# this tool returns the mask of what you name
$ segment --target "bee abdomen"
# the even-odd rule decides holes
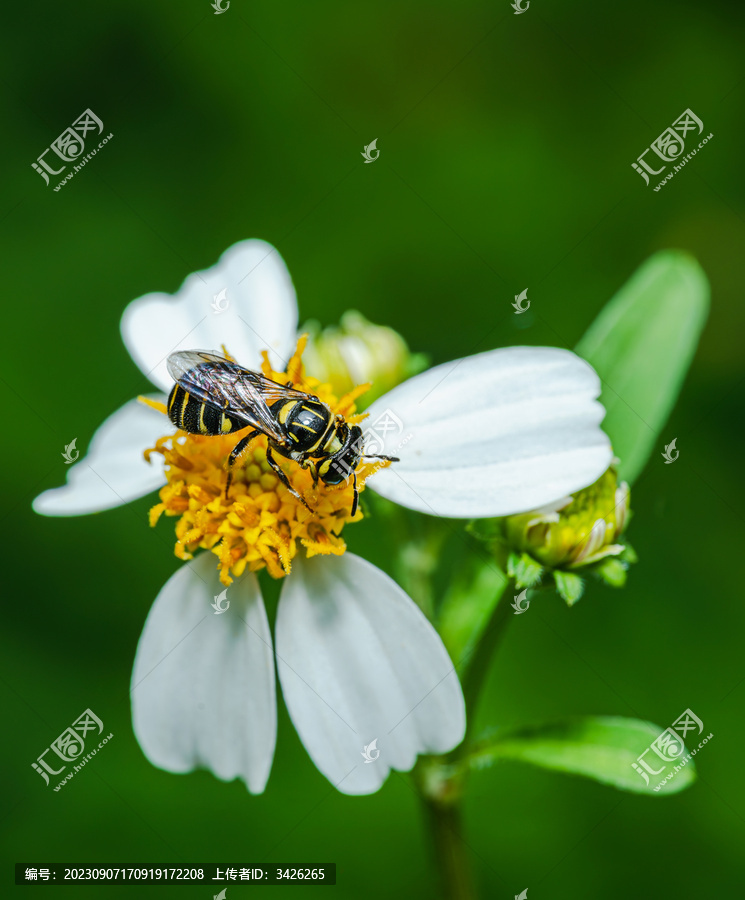
[[[198,400],[176,383],[169,396],[167,409],[169,417],[175,426],[189,433],[214,436],[228,433],[246,427],[247,423],[225,414],[218,408]]]

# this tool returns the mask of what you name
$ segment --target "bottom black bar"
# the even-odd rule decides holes
[[[15,884],[69,885],[74,884],[116,885],[190,884],[213,885],[219,893],[221,889],[240,884],[260,885],[301,884],[336,885],[336,864],[316,864],[292,865],[285,863],[250,863],[237,866],[206,864],[186,866],[168,865],[122,866],[111,865],[101,866],[50,864],[43,866],[37,864],[15,863]]]

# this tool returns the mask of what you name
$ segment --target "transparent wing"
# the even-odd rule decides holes
[[[198,367],[202,368],[204,363],[212,363],[219,365],[235,366],[236,365],[224,357],[205,351],[198,351],[181,351],[170,354],[167,360],[167,369],[173,380],[185,387],[182,383],[182,378]]]
[[[256,373],[250,373],[255,379],[260,390],[269,403],[273,403],[279,400],[301,400],[310,398],[315,396],[306,392],[274,382],[260,374]]]
[[[182,351],[170,355],[167,361],[168,371],[178,384],[198,400],[240,418],[281,444],[286,443],[286,438],[263,397],[255,380],[257,375],[222,357],[203,351]]]
[[[306,399],[309,395],[274,382],[260,374],[250,371],[223,357],[204,351],[180,351],[170,355],[167,361],[168,372],[180,386],[197,399],[242,419],[281,444],[286,444],[287,438],[268,405],[283,399]]]

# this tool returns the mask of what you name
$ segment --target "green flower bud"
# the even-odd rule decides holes
[[[325,383],[330,383],[335,393],[341,395],[364,383],[372,383],[372,388],[359,399],[358,408],[363,408],[398,384],[425,368],[428,360],[421,354],[411,354],[403,337],[391,328],[373,324],[357,311],[348,311],[342,317],[340,326],[332,326],[322,330],[317,322],[310,322],[304,327],[310,335],[303,359],[307,373]]]
[[[546,508],[532,512],[508,517],[503,521],[506,541],[512,549],[528,553],[545,567],[574,569],[593,564],[605,557],[620,555],[625,547],[618,540],[623,531],[628,516],[630,493],[628,485],[624,482],[618,485],[615,469],[611,467],[592,485]]]
[[[593,484],[544,508],[499,519],[474,522],[471,526],[472,533],[490,544],[498,560],[520,587],[532,587],[539,583],[545,570],[549,570],[561,595],[570,605],[582,595],[583,583],[578,573],[593,572],[609,585],[619,587],[625,582],[627,564],[636,560],[634,552],[622,536],[629,517],[630,490],[627,482],[618,483],[616,470],[612,466]]]

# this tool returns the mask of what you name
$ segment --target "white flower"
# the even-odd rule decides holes
[[[214,554],[203,552],[182,566],[162,588],[149,614],[137,651],[132,682],[134,730],[150,762],[173,773],[205,767],[224,780],[241,777],[253,793],[262,792],[268,778],[276,740],[275,660],[288,712],[314,764],[342,793],[365,794],[379,789],[390,769],[409,771],[420,753],[445,753],[461,742],[466,727],[464,702],[455,670],[437,633],[403,589],[376,567],[345,550],[343,543],[326,555],[307,558],[293,546],[292,574],[283,581],[276,621],[276,651],[256,575],[232,570],[239,580],[228,590],[229,610],[216,616],[209,605],[231,579],[221,581]],[[379,423],[376,452],[400,457],[400,461],[371,475],[367,486],[395,502],[427,514],[465,518],[509,515],[542,506],[594,482],[611,462],[610,445],[599,427],[604,412],[597,400],[600,384],[592,368],[569,351],[552,348],[511,348],[483,353],[430,369],[395,388],[372,405],[368,423]],[[232,246],[213,268],[188,277],[176,295],[150,294],[131,303],[122,317],[122,338],[138,366],[160,390],[172,387],[164,362],[175,350],[228,348],[233,357],[246,368],[259,368],[261,349],[269,349],[273,368],[282,372],[296,341],[297,304],[289,273],[274,247],[252,239]],[[138,498],[166,484],[163,463],[145,461],[142,453],[168,431],[163,415],[133,399],[102,423],[91,442],[86,457],[70,468],[66,486],[43,492],[33,503],[38,514],[65,516],[104,510]],[[375,739],[381,755],[368,766],[360,752]],[[228,305],[216,316],[209,303],[223,290]]]

